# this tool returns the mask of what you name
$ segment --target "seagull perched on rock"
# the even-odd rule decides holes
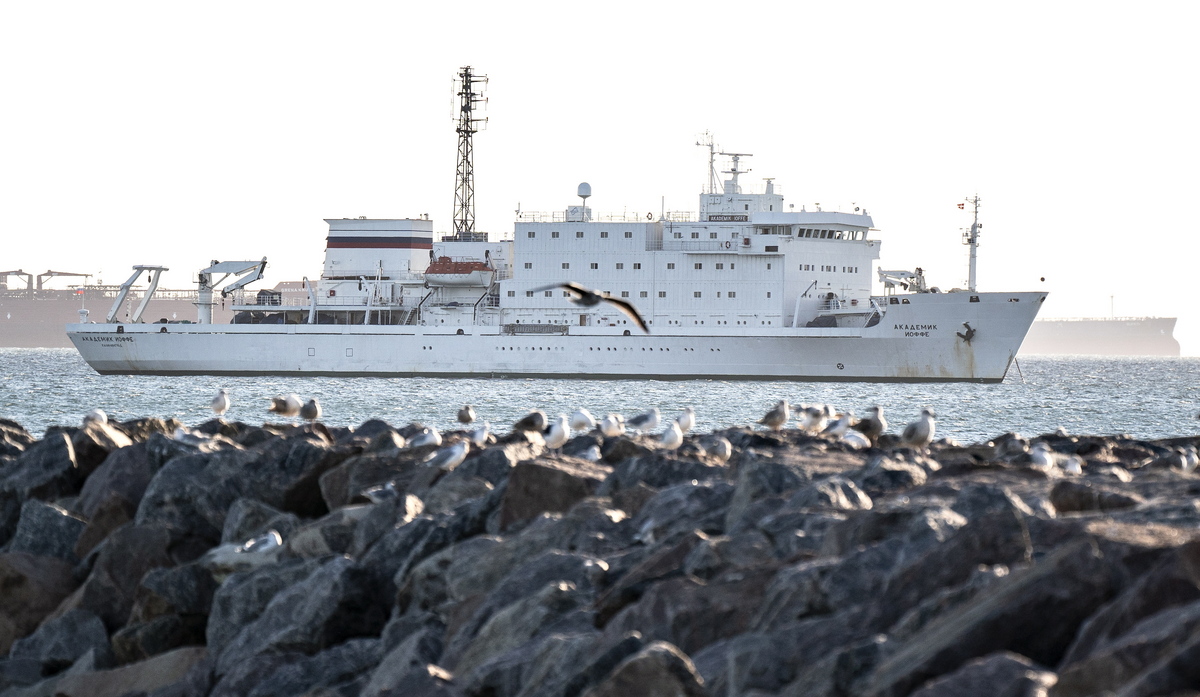
[[[599,461],[602,456],[600,448],[598,445],[590,445],[580,456],[581,458],[588,461],[595,462]]]
[[[677,421],[672,420],[667,428],[660,437],[660,445],[663,449],[672,450],[678,449],[683,442],[683,432]]]
[[[475,421],[477,417],[476,413],[471,404],[467,404],[457,412],[457,419],[459,423],[465,424],[469,424]]]
[[[106,424],[108,420],[107,414],[102,409],[96,408],[86,413],[83,418],[83,425],[85,426],[91,423],[95,423]]]
[[[596,427],[596,422],[593,416],[585,408],[581,408],[573,413],[570,419],[570,426],[573,431],[589,431]]]
[[[470,433],[470,441],[476,446],[481,448],[486,445],[490,429],[490,424],[485,422],[481,427],[477,428]]]
[[[303,405],[297,395],[293,394],[289,394],[285,396],[277,396],[272,398],[272,403],[268,409],[269,412],[277,414],[284,417],[294,417],[298,416]]]
[[[231,403],[229,397],[227,389],[222,388],[211,402],[212,411],[218,416],[222,416],[230,407]]]
[[[599,427],[603,435],[607,437],[616,437],[625,433],[626,428],[623,416],[611,413],[599,423]]]
[[[534,410],[516,422],[512,427],[512,431],[530,431],[543,432],[547,428],[548,422],[546,415],[542,410]]]
[[[732,455],[732,445],[728,439],[722,436],[716,435],[710,435],[702,438],[700,444],[703,450],[710,456],[723,463],[727,461]]]
[[[596,291],[584,287],[576,283],[566,282],[546,286],[534,289],[533,292],[545,291],[557,288],[562,288],[572,295],[570,299],[572,303],[585,307],[593,307],[602,302],[610,303],[635,322],[644,332],[649,333],[648,327],[634,306],[627,301],[608,297]]]
[[[918,420],[907,425],[900,438],[901,444],[917,449],[927,448],[934,438],[936,427],[935,422],[936,414],[930,409],[924,408]]]
[[[319,403],[316,398],[311,398],[302,405],[299,411],[299,417],[310,422],[314,422],[321,417],[322,411]]]
[[[1078,455],[1070,455],[1065,458],[1062,467],[1063,471],[1072,475],[1081,475],[1083,472],[1083,465],[1085,464],[1083,458]]]
[[[422,431],[412,437],[408,442],[408,447],[415,448],[426,446],[440,446],[442,442],[441,434],[435,429],[428,427],[424,427]]]
[[[882,408],[876,405],[867,409],[867,416],[856,423],[853,428],[864,435],[869,440],[872,447],[877,443],[880,436],[886,431],[887,423],[884,417]]]
[[[653,408],[648,411],[630,418],[626,420],[625,424],[627,428],[632,429],[639,432],[656,430],[659,425],[661,418],[661,413],[657,408]]]
[[[1046,470],[1055,466],[1055,455],[1051,447],[1047,444],[1043,442],[1038,442],[1032,446],[1029,453],[1031,465],[1036,468]]]
[[[787,423],[790,418],[790,407],[787,400],[781,400],[772,409],[756,423],[765,425],[772,430],[778,431]]]
[[[871,441],[865,434],[853,429],[847,429],[840,437],[841,442],[856,450],[859,450],[871,447]]]
[[[446,471],[451,471],[464,461],[469,451],[470,443],[465,440],[459,440],[453,444],[435,451],[425,458],[423,464],[432,468],[436,468]]]
[[[695,415],[695,411],[693,407],[687,406],[682,409],[682,412],[676,420],[681,431],[685,433],[695,428],[696,422]]]
[[[544,436],[546,447],[552,449],[560,448],[569,439],[571,432],[568,419],[565,415],[560,414],[550,425]]]
[[[854,419],[854,415],[852,411],[847,411],[839,415],[839,417],[825,427],[822,431],[822,435],[840,439],[848,430]]]

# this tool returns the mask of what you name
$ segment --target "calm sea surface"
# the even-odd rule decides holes
[[[1171,358],[1026,357],[1000,385],[752,382],[732,381],[597,381],[506,379],[199,377],[100,376],[87,366],[74,349],[0,349],[0,417],[16,420],[38,436],[51,424],[78,424],[86,411],[98,406],[118,420],[147,416],[175,417],[192,426],[213,417],[207,405],[221,386],[230,390],[233,405],[226,418],[256,424],[268,419],[268,398],[281,392],[319,398],[329,425],[356,425],[374,417],[399,425],[415,421],[441,428],[454,427],[456,410],[465,403],[474,404],[481,418],[501,431],[534,407],[553,415],[585,407],[599,418],[612,411],[630,416],[656,406],[671,417],[688,404],[696,409],[698,430],[752,424],[780,398],[794,403],[826,403],[861,414],[872,404],[882,405],[893,431],[916,418],[922,407],[932,407],[938,415],[938,434],[964,442],[982,441],[1009,430],[1032,436],[1063,427],[1072,433],[1105,434],[1127,433],[1143,439],[1200,434],[1200,358]]]

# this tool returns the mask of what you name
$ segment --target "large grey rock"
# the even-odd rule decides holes
[[[388,650],[372,671],[368,680],[361,693],[361,697],[380,697],[395,689],[412,672],[423,670],[426,665],[438,663],[443,647],[442,636],[446,628],[436,623],[421,623],[404,635],[396,645]],[[384,631],[384,644],[388,641],[388,630]],[[394,624],[388,623],[389,630]]]
[[[94,651],[95,666],[99,668],[108,668],[114,663],[105,626],[95,614],[82,610],[72,610],[59,617],[47,620],[30,636],[16,641],[11,648],[10,657],[16,659],[31,659],[40,662],[43,676],[53,675],[68,668],[89,651]]]
[[[121,665],[139,662],[184,646],[204,646],[205,630],[205,616],[170,613],[156,616],[146,621],[131,621],[113,634],[111,639],[112,651],[117,664]]]
[[[702,680],[688,656],[678,648],[666,642],[655,641],[642,650],[623,661],[601,682],[582,693],[583,697],[623,697],[636,694],[642,697],[709,697]]]
[[[717,482],[693,484],[689,482],[670,486],[661,490],[642,507],[632,524],[637,531],[638,539],[644,543],[649,544],[697,529],[707,534],[721,534],[725,532],[726,511],[735,495],[735,488],[727,482]]]
[[[708,482],[724,480],[731,475],[726,467],[709,465],[695,460],[660,451],[646,452],[646,454],[623,458],[615,462],[613,472],[605,481],[597,493],[604,496],[611,496],[622,489],[633,487],[640,483],[658,489],[693,481]],[[614,460],[609,457],[612,453],[606,453],[604,461],[613,464]]]
[[[268,674],[247,693],[247,697],[292,697],[296,695],[309,694],[318,689],[340,684],[353,679],[375,667],[380,661],[379,640],[374,638],[360,638],[347,641],[310,656],[303,657],[279,667]]]
[[[1026,657],[1009,652],[998,652],[969,662],[954,672],[931,681],[913,693],[910,697],[973,697],[984,694],[999,697],[1035,697],[1046,694],[1047,689],[1055,685],[1056,677],[1053,672],[1036,665]]]
[[[341,508],[296,529],[286,538],[285,547],[288,553],[301,557],[314,558],[349,552],[354,542],[356,528],[359,522],[370,513],[372,506],[368,504],[361,504]]]
[[[64,677],[55,684],[55,694],[64,697],[119,697],[152,693],[177,683],[184,679],[190,670],[202,661],[206,654],[205,647],[189,647],[176,650],[136,663],[112,669],[81,673]]]
[[[77,506],[86,518],[91,518],[106,504],[115,499],[125,503],[130,509],[131,515],[135,511],[155,471],[151,466],[146,445],[139,443],[112,452],[88,478],[82,488]]]
[[[261,501],[248,498],[239,498],[231,504],[226,514],[221,533],[221,543],[241,544],[270,530],[275,530],[286,540],[290,538],[292,532],[301,526],[300,518],[292,513],[286,513]]]
[[[1061,480],[1054,485],[1049,494],[1050,501],[1059,512],[1110,511],[1134,507],[1143,501],[1142,497],[1089,482],[1070,480]]]
[[[217,675],[223,675],[248,658],[273,651],[300,651],[309,655],[352,638],[379,634],[386,622],[388,605],[376,580],[368,573],[344,557],[336,557],[327,561],[301,581],[277,593],[258,617],[239,631],[220,653],[217,664]]]
[[[322,473],[318,480],[318,485],[322,498],[328,510],[334,510],[357,500],[362,492],[372,487],[392,482],[400,493],[404,493],[418,471],[419,460],[408,450],[363,453],[351,456]]]
[[[602,627],[623,608],[638,601],[652,584],[666,578],[682,575],[686,561],[695,549],[710,538],[697,530],[683,535],[677,540],[659,545],[654,552],[611,584],[596,601],[596,623]]]
[[[115,426],[94,421],[90,421],[71,435],[72,443],[81,477],[88,478],[110,454],[133,444],[129,436]]]
[[[604,479],[612,472],[612,467],[575,458],[559,457],[545,457],[517,464],[509,475],[507,488],[500,510],[500,525],[503,530],[517,523],[523,522],[543,512],[564,512],[577,502],[594,493]]]
[[[29,634],[76,588],[71,565],[60,559],[49,557],[42,557],[21,553],[2,553],[0,557],[0,615],[0,655],[7,654],[14,641]]]
[[[114,631],[127,622],[141,579],[152,569],[174,565],[169,550],[172,540],[169,531],[161,526],[129,524],[112,533],[97,550],[97,556],[91,572],[79,591],[77,607],[93,612],[103,620],[109,631]]]
[[[206,644],[214,654],[219,654],[240,631],[258,618],[277,594],[310,576],[325,560],[284,560],[276,565],[230,576],[214,593],[206,632]]]
[[[51,501],[76,494],[82,478],[76,464],[74,448],[68,435],[60,431],[49,432],[42,440],[29,447],[0,474],[0,496],[8,494],[22,501],[34,498]]]
[[[87,524],[84,520],[57,505],[32,499],[26,501],[22,506],[20,519],[8,549],[12,552],[23,552],[36,555],[56,557],[73,563],[77,561],[74,553],[75,545]]]

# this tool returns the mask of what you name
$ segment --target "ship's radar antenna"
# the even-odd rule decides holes
[[[976,196],[964,200],[973,206],[973,222],[969,230],[963,233],[963,243],[969,246],[969,267],[968,290],[972,292],[976,291],[976,276],[978,239],[982,225],[978,221],[980,198]],[[965,204],[959,203],[959,209],[965,208]]]
[[[706,130],[695,145],[708,148],[709,153],[708,174],[709,178],[707,190],[704,192],[708,194],[713,194],[717,193],[716,187],[718,178],[715,164],[716,148],[712,134]]]
[[[487,105],[481,88],[487,84],[487,76],[474,75],[470,66],[463,66],[458,74],[459,113],[456,130],[458,134],[458,155],[456,173],[454,228],[454,239],[460,241],[487,241],[486,233],[475,233],[474,172],[474,156],[472,136],[479,130],[478,125],[487,123],[487,117],[477,118],[474,113],[480,104]]]
[[[724,194],[737,194],[741,192],[738,182],[738,176],[741,174],[749,173],[752,169],[739,170],[738,166],[741,157],[751,157],[753,154],[745,153],[732,153],[720,152],[720,156],[727,156],[732,158],[732,165],[731,170],[721,172],[725,174],[731,174],[732,178],[724,182]]]

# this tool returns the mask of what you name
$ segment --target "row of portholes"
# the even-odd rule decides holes
[[[521,348],[511,347],[504,347],[502,346],[497,349],[505,352],[505,350],[512,351],[522,350],[535,351],[544,351],[564,350],[564,347],[525,347]]]

